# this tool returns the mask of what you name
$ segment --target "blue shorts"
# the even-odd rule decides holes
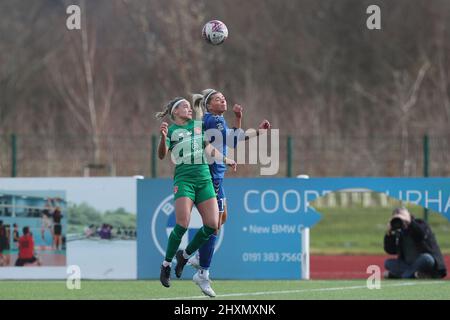
[[[223,186],[223,179],[216,179],[212,178],[214,189],[216,193],[219,210],[219,213],[223,213],[225,209],[224,209],[226,201],[225,192]]]

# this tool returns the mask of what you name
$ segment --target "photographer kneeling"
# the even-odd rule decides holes
[[[426,222],[420,219],[415,219],[406,208],[398,208],[393,211],[391,220],[388,226],[388,230],[384,238],[384,250],[389,254],[398,254],[397,259],[387,259],[385,262],[385,278],[442,278],[446,276],[446,268],[444,260],[434,235]]]

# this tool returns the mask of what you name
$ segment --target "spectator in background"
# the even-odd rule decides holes
[[[86,238],[88,238],[92,236],[95,236],[96,230],[95,226],[92,224],[90,225],[86,227],[85,226],[84,232],[84,236],[85,234]]]
[[[61,245],[62,226],[61,222],[62,216],[60,207],[56,207],[53,213],[53,241],[54,249],[59,250]]]
[[[113,229],[112,225],[104,223],[103,225],[102,223],[101,231],[100,229],[99,235],[101,239],[111,239],[112,233],[112,229]]]
[[[34,255],[34,240],[32,234],[31,234],[28,226],[23,228],[23,236],[19,240],[19,255],[16,261],[15,266],[23,266],[26,264],[32,264],[36,263],[39,267],[41,264],[40,260]]]
[[[441,278],[445,277],[447,273],[445,263],[436,239],[431,229],[427,223],[420,219],[416,219],[407,209],[402,207],[394,210],[391,219],[389,223],[387,232],[384,238],[384,250],[389,254],[397,254],[397,259],[387,259],[385,262],[385,278]]]
[[[51,216],[50,200],[48,200],[47,203],[46,207],[41,212],[41,237],[45,242],[45,231],[48,229],[51,235],[53,242],[53,234]]]
[[[15,222],[13,225],[13,242],[15,246],[16,249],[18,249],[18,244],[20,236],[18,229],[18,226]]]
[[[44,211],[43,218],[48,216],[48,215],[51,211],[52,222],[52,235],[53,239],[52,246],[53,249],[58,250],[61,248],[62,238],[61,240],[62,232],[62,226],[61,221],[63,217],[60,206],[57,206],[57,201],[61,200],[58,198],[52,199],[54,198],[48,198],[46,207]]]
[[[3,254],[4,252],[10,249],[9,242],[9,236],[6,228],[1,219],[0,222],[0,266],[9,266],[10,262],[10,258],[9,254]]]

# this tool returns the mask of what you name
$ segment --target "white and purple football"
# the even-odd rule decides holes
[[[202,35],[205,40],[210,44],[215,45],[219,45],[221,44],[227,39],[228,35],[228,30],[225,24],[222,22],[218,20],[211,20],[205,24],[202,31]]]

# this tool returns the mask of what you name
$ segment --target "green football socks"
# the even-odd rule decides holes
[[[188,255],[190,255],[193,253],[204,244],[215,231],[216,229],[210,227],[205,225],[203,225],[203,227],[199,229],[192,240],[188,245],[185,250]]]
[[[166,251],[165,261],[170,262],[171,262],[181,242],[181,240],[187,229],[177,224],[176,224],[169,237],[168,241],[168,245]]]

